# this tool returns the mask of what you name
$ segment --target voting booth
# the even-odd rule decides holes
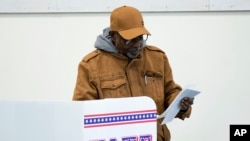
[[[149,97],[141,96],[143,97],[119,98],[115,98],[98,100],[84,101],[21,101],[22,100],[16,101],[0,100],[0,110],[1,114],[0,119],[0,141],[157,141],[156,126],[157,115],[156,106],[153,100]]]

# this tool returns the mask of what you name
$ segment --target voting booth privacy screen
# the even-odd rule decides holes
[[[83,101],[7,101],[9,100],[0,101],[0,110],[1,114],[0,119],[0,134],[1,132],[0,140],[3,141],[157,141],[156,131],[157,127],[156,120],[157,115],[155,103],[151,98],[142,96],[144,97],[122,98],[116,98],[99,100]]]

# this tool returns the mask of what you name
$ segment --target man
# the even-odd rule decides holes
[[[122,6],[113,10],[110,17],[110,27],[104,29],[103,34],[98,36],[95,45],[96,50],[85,56],[79,65],[76,86],[74,91],[73,100],[89,100],[109,98],[144,96],[150,97],[155,101],[157,108],[157,114],[161,114],[170,104],[181,90],[180,86],[174,82],[170,65],[166,55],[162,50],[156,47],[146,45],[147,36],[151,34],[144,26],[143,18],[140,12],[135,8],[128,6]],[[182,100],[180,105],[181,109],[177,116],[178,118],[183,119],[190,116],[193,99],[187,97]],[[167,126],[160,125],[162,119],[159,119],[157,123],[157,141],[170,141],[170,133]]]

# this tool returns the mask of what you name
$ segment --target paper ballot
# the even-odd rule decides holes
[[[193,98],[198,94],[201,92],[199,91],[188,88],[186,88],[182,90],[171,104],[162,114],[157,117],[158,118],[163,118],[164,116],[164,119],[161,124],[165,124],[171,122],[175,117],[179,111],[180,109],[180,103],[181,99],[185,98],[183,97],[188,97]]]

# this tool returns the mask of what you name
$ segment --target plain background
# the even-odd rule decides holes
[[[175,81],[184,87],[188,85],[195,85],[202,93],[195,98],[193,108],[193,112],[190,118],[183,121],[176,119],[168,125],[171,131],[173,141],[191,140],[194,141],[210,141],[212,140],[229,141],[229,124],[250,124],[249,103],[250,58],[249,54],[250,50],[250,12],[171,12],[169,13],[143,13],[144,17],[145,25],[152,34],[149,38],[147,43],[162,48],[167,54],[173,70]],[[102,33],[102,29],[109,25],[109,13],[64,13],[56,14],[48,13],[46,14],[0,14],[0,100],[6,99],[15,100],[54,100],[71,100],[75,84],[78,64],[85,55],[94,49],[93,46],[97,36]]]

